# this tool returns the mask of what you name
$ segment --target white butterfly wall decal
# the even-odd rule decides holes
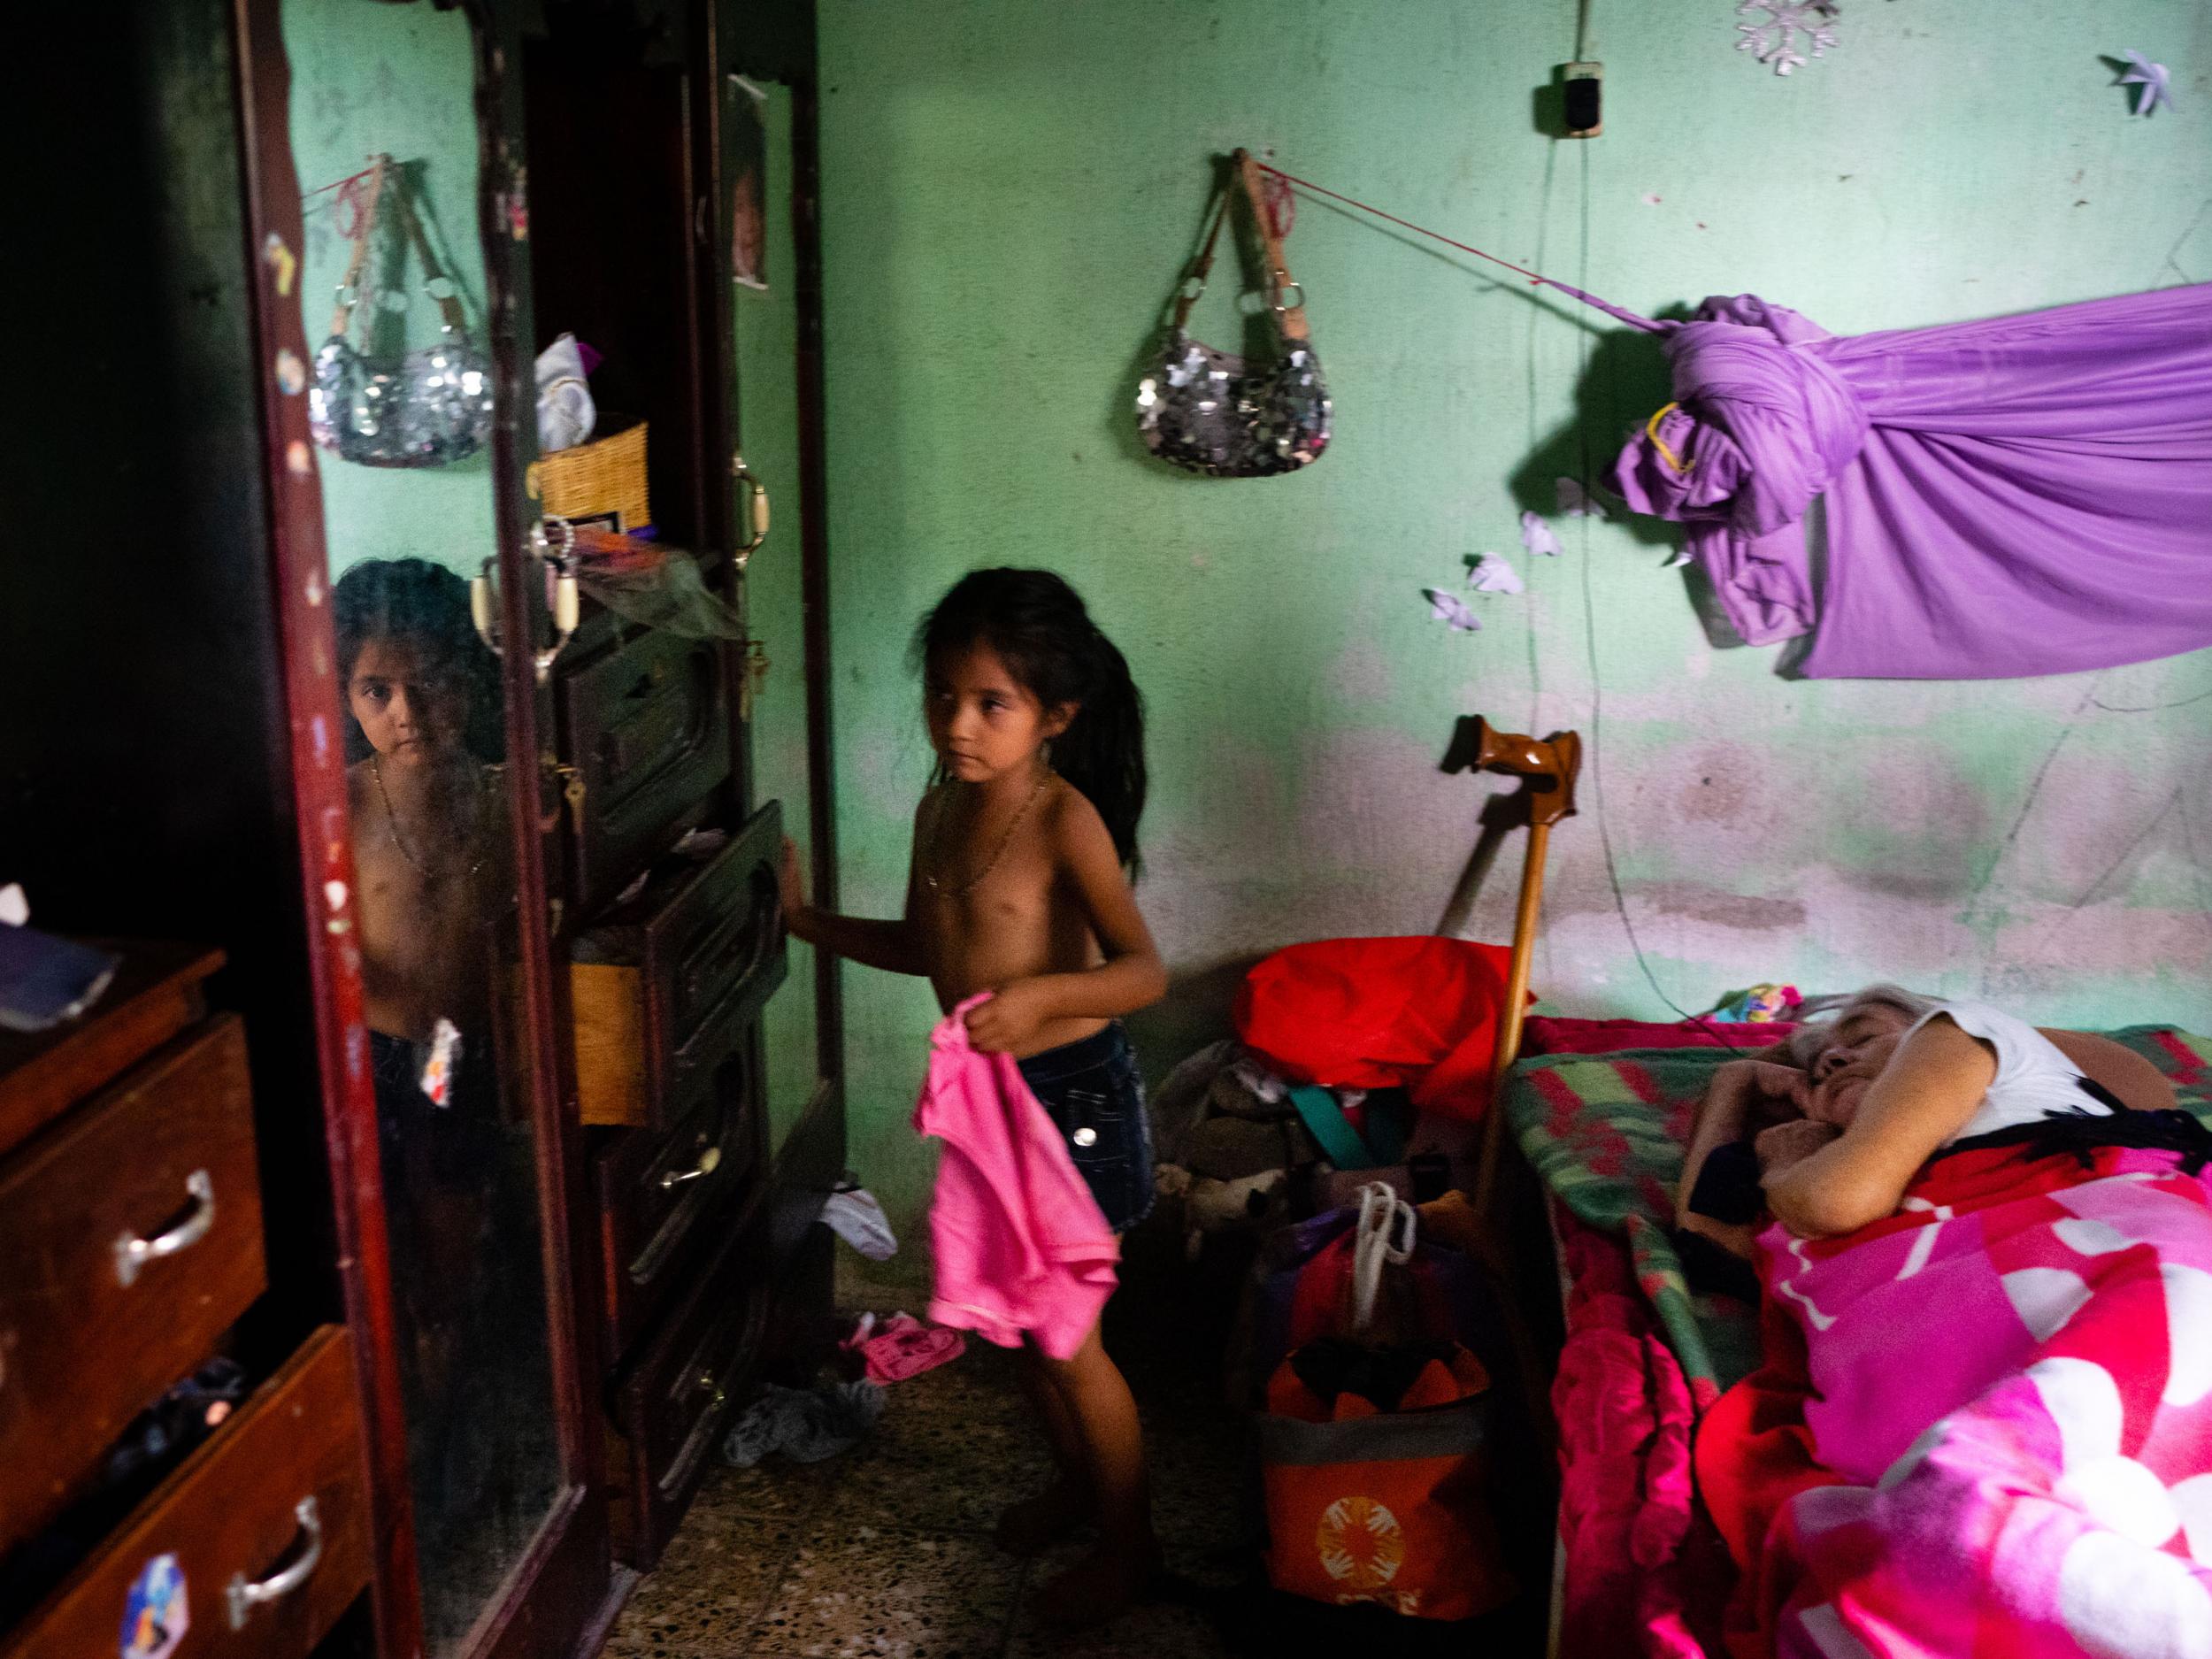
[[[1519,594],[1525,591],[1524,581],[1506,559],[1493,552],[1483,552],[1471,567],[1467,585],[1477,592],[1494,594]]]
[[[1454,632],[1471,632],[1480,630],[1482,623],[1464,600],[1447,591],[1433,588],[1427,588],[1421,590],[1432,604],[1433,618],[1448,622]]]
[[[1533,511],[1525,511],[1521,516],[1521,539],[1524,549],[1532,554],[1555,557],[1560,555],[1562,549],[1555,533],[1548,523]]]

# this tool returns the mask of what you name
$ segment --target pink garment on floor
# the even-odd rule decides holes
[[[907,1380],[959,1357],[965,1350],[964,1340],[957,1331],[927,1325],[909,1314],[898,1313],[877,1325],[872,1314],[841,1346],[861,1356],[867,1379],[882,1386]]]
[[[944,1141],[930,1216],[936,1285],[928,1316],[939,1324],[972,1330],[1000,1347],[1018,1347],[1025,1332],[1054,1359],[1071,1359],[1095,1325],[1117,1283],[1118,1242],[1050,1117],[1032,1093],[1010,1055],[979,1053],[970,1046],[964,1017],[985,995],[964,1002],[933,1029],[929,1071],[913,1118],[917,1131]]]

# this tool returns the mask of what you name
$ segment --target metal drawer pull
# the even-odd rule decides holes
[[[258,1581],[248,1581],[242,1571],[234,1574],[226,1588],[229,1626],[234,1632],[242,1629],[253,1606],[281,1599],[301,1586],[317,1569],[324,1549],[324,1539],[317,1499],[311,1495],[300,1499],[294,1511],[303,1543],[300,1555],[291,1564]]]
[[[132,1286],[146,1262],[174,1255],[202,1240],[212,1228],[217,1214],[211,1179],[207,1169],[192,1171],[185,1181],[186,1191],[195,1202],[193,1212],[175,1226],[152,1238],[142,1238],[127,1231],[113,1244],[116,1274],[120,1286]]]
[[[734,453],[732,461],[732,477],[749,497],[749,528],[733,549],[733,562],[739,575],[743,577],[752,556],[764,545],[769,535],[771,518],[769,493],[765,486],[753,475],[741,453]]]
[[[664,1190],[669,1190],[682,1183],[710,1175],[718,1167],[721,1157],[719,1147],[709,1147],[700,1156],[694,1167],[687,1171],[664,1172],[659,1179],[659,1187]]]

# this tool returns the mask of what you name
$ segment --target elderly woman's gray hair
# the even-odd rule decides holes
[[[1789,1040],[1788,1051],[1793,1064],[1808,1068],[1832,1040],[1836,1028],[1855,1014],[1871,1009],[1890,1009],[1915,1022],[1940,1005],[1938,1002],[1890,983],[1881,982],[1869,985],[1847,999],[1832,1011],[1809,1021]]]

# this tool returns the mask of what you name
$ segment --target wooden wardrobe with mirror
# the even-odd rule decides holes
[[[51,1364],[0,1370],[0,1432],[88,1444],[30,1493],[0,1471],[0,1656],[45,1655],[69,1632],[118,1628],[150,1565],[173,1553],[192,1613],[176,1654],[518,1659],[594,1653],[635,1575],[657,1563],[745,1395],[769,1369],[807,1366],[827,1332],[832,1256],[818,1215],[845,1157],[837,976],[783,933],[774,871],[787,833],[832,890],[813,24],[808,0],[181,0],[100,17],[50,7],[30,26],[42,61],[113,67],[113,120],[65,119],[65,76],[17,115],[88,134],[76,167],[11,182],[53,247],[82,250],[79,278],[43,295],[23,360],[47,382],[41,426],[0,460],[12,502],[71,553],[23,561],[1,613],[0,882],[22,881],[43,929],[129,942],[105,1032],[153,995],[182,1012],[104,1076],[0,1044],[0,1189],[96,1231],[130,1198],[151,1238],[194,1233],[158,1175],[107,1168],[91,1153],[157,1081],[236,1129],[211,1237],[243,1237],[220,1294],[200,1294],[189,1238],[145,1282],[200,1310],[95,1404],[10,1394],[9,1378],[95,1374],[138,1313],[39,1323],[56,1286],[0,1262],[0,1355],[34,1339]],[[174,1379],[219,1358],[246,1374],[251,1400],[127,1509],[96,1468],[106,1435]],[[8,1120],[42,1078],[48,1117]],[[216,1054],[223,1092],[182,1063]]]

